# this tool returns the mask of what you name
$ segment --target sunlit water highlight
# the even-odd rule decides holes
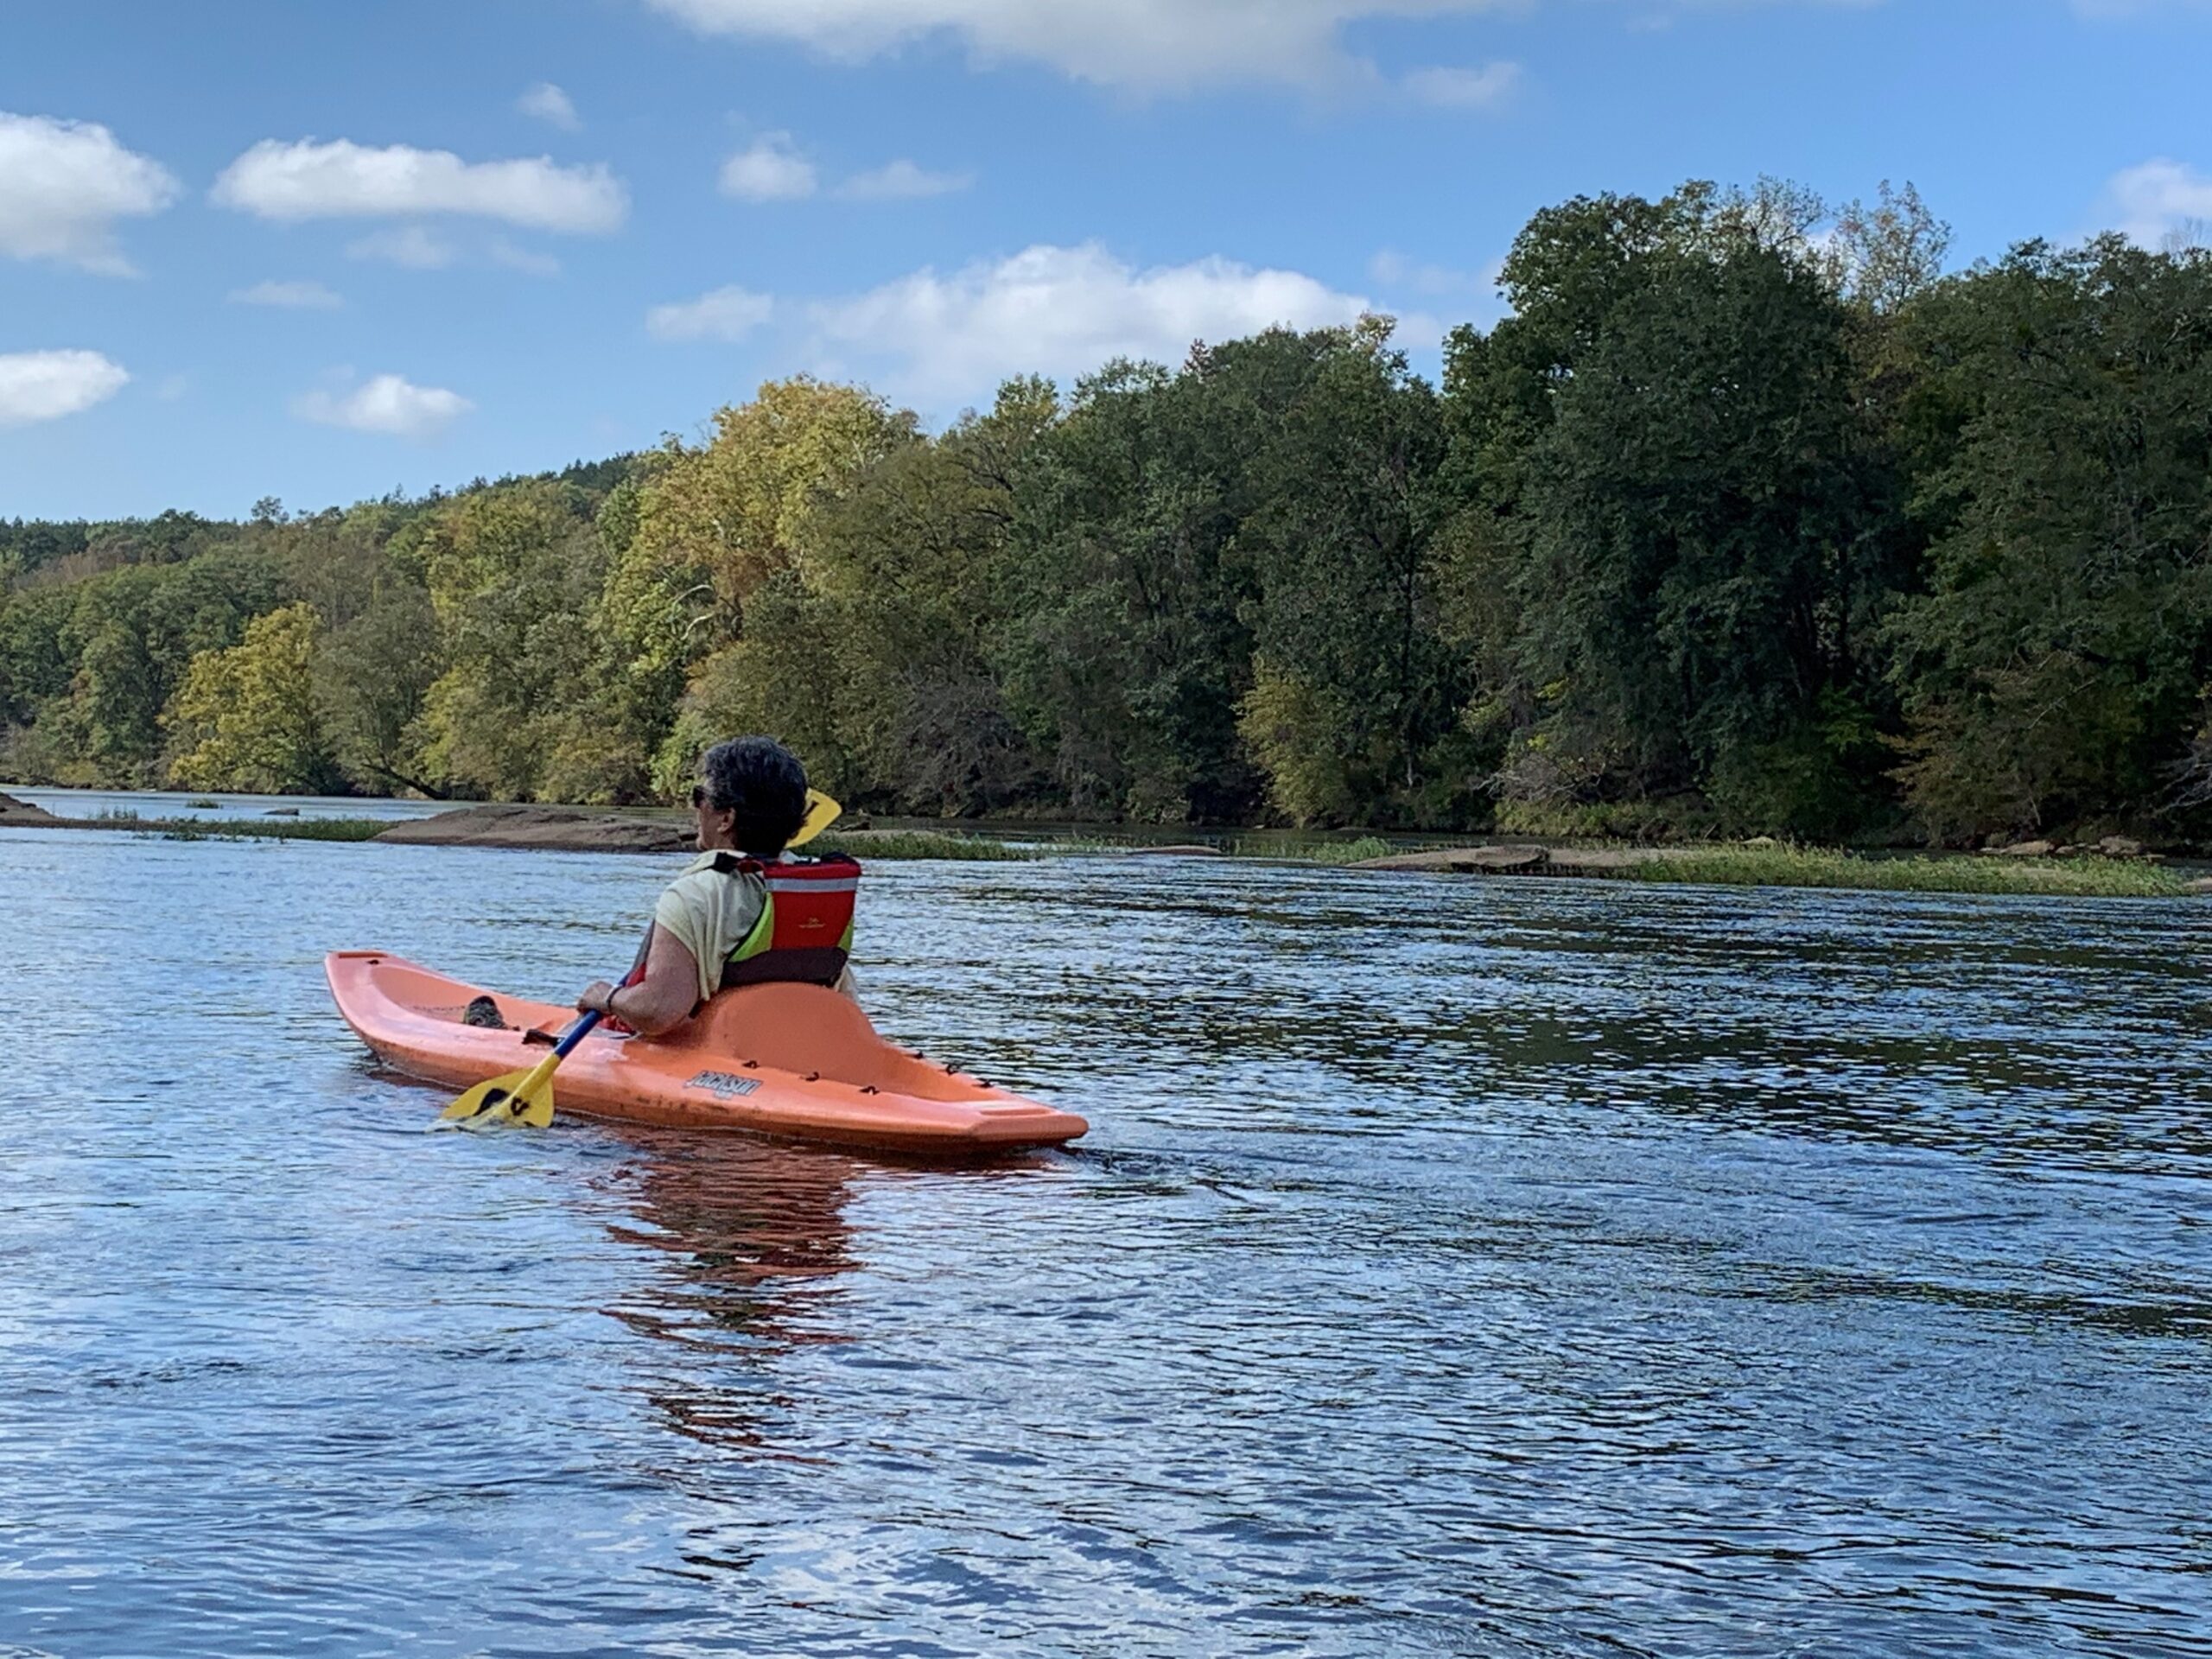
[[[2212,1398],[2212,1005],[2189,906],[1475,882],[1146,859],[880,867],[864,899],[864,993],[887,1032],[1092,1119],[1080,1150],[964,1173],[565,1121],[544,1136],[423,1136],[440,1096],[374,1072],[327,1004],[321,953],[373,944],[514,991],[556,996],[620,965],[671,860],[0,831],[0,1647],[60,1655],[1242,1655],[2202,1654],[2212,1619],[2206,1402]]]

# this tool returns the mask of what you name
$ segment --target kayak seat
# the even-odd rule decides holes
[[[849,1085],[931,1099],[953,1100],[969,1097],[974,1084],[882,1039],[857,1003],[830,988],[794,982],[776,982],[735,988],[715,995],[688,1021],[656,1039],[635,1039],[639,1043],[665,1042],[805,1077],[810,1071]]]

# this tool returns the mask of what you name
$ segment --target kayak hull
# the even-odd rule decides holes
[[[1086,1122],[885,1042],[851,1000],[820,986],[777,982],[742,988],[717,996],[692,1020],[654,1039],[594,1031],[563,1062],[554,1081],[559,1107],[587,1115],[691,1129],[747,1132],[808,1141],[956,1157],[1057,1145],[1086,1134]],[[410,1077],[459,1089],[535,1065],[549,1050],[524,1035],[531,1030],[557,1034],[575,1016],[573,1009],[486,991],[382,951],[341,951],[326,957],[326,973],[341,1017],[383,1062]],[[468,1027],[461,1018],[472,999],[490,995],[510,1030]]]

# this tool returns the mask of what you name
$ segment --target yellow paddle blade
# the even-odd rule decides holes
[[[555,1062],[550,1056],[531,1069],[505,1074],[478,1084],[463,1092],[441,1115],[440,1123],[472,1129],[520,1125],[537,1129],[550,1126],[555,1112],[552,1076]]]
[[[804,821],[786,845],[795,847],[810,841],[830,827],[842,814],[842,809],[836,801],[824,794],[810,789],[808,792],[808,810]]]

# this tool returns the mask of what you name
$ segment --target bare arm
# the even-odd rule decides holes
[[[582,1011],[600,1010],[621,1020],[644,1036],[658,1036],[688,1020],[697,1002],[697,966],[691,950],[664,927],[654,929],[643,978],[636,983],[616,988],[601,981],[588,988],[575,1005]]]

